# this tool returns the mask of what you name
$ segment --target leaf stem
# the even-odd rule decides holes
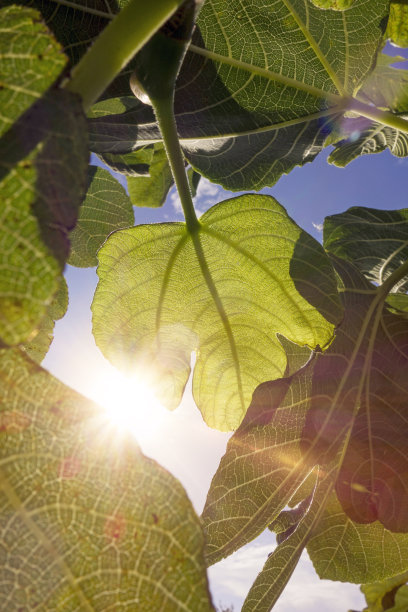
[[[147,3],[143,0],[131,0],[127,6],[112,20],[95,41],[72,71],[71,77],[65,84],[65,88],[82,96],[85,112],[89,109],[116,76],[159,28],[168,20],[182,2],[182,0],[156,0]]]
[[[353,111],[365,117],[373,120],[383,125],[391,127],[408,134],[408,121],[400,116],[389,111],[380,110],[377,107],[366,104],[354,98],[350,97],[350,101],[348,109]]]
[[[185,169],[184,158],[180,145],[173,109],[173,96],[154,101],[153,106],[162,135],[164,144],[169,162],[179,195],[185,218],[188,231],[192,234],[198,230],[201,225],[196,216],[189,184]]]

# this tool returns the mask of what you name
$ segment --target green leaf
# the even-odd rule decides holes
[[[67,91],[60,90],[50,92],[26,111],[0,140],[0,198],[2,202],[2,219],[0,237],[0,264],[2,271],[0,282],[0,339],[9,345],[30,341],[32,332],[38,329],[59,286],[62,269],[69,252],[68,232],[73,229],[81,202],[85,193],[86,175],[89,155],[86,136],[86,124],[80,99]]]
[[[293,377],[264,383],[257,387],[245,417],[239,428],[229,440],[226,452],[211,483],[202,517],[206,533],[207,546],[206,555],[208,564],[216,563],[256,537],[277,519],[310,471],[304,464],[300,451],[299,443],[307,407],[299,391],[309,385],[309,377],[302,371]]]
[[[180,483],[154,461],[144,456],[130,435],[115,433],[101,409],[62,384],[16,350],[2,350],[0,354],[0,393],[2,400],[0,415],[0,506],[2,520],[0,524],[3,586],[0,595],[0,608],[92,611],[97,610],[158,610],[210,612],[213,608],[209,596],[203,556],[204,541],[199,521]]]
[[[387,304],[396,311],[408,312],[408,295],[404,294],[390,294],[387,298]]]
[[[334,325],[341,317],[332,269],[320,245],[298,227],[274,199],[267,196],[248,195],[225,201],[201,216],[199,230],[191,236],[182,222],[140,226],[113,234],[99,253],[99,283],[92,306],[95,338],[104,355],[118,367],[152,369],[153,385],[164,404],[171,408],[178,406],[190,372],[191,352],[197,352],[193,384],[194,398],[209,426],[225,430],[236,428],[245,413],[253,390],[262,380],[283,375],[286,365],[285,353],[276,336],[277,330],[294,342],[312,347],[327,344],[331,338]]]
[[[101,118],[111,115],[120,114],[132,109],[145,109],[152,113],[151,107],[142,103],[133,95],[129,94],[124,96],[105,99],[97,102],[88,110],[87,115],[90,119]]]
[[[403,47],[408,47],[408,5],[406,0],[392,0],[390,7],[390,14],[385,35],[386,38],[391,40],[393,44]]]
[[[306,544],[319,522],[325,506],[326,501],[333,487],[333,481],[329,473],[317,483],[310,506],[295,529],[274,551],[268,558],[262,570],[257,577],[248,594],[243,605],[242,612],[269,612],[279,598],[296,566]]]
[[[377,60],[376,65],[373,71],[364,82],[358,93],[360,98],[372,104],[401,113],[408,112],[408,77],[407,62],[406,58],[398,56],[389,56],[383,53],[379,53]],[[395,68],[392,64],[404,62],[404,68]]]
[[[408,471],[406,403],[408,392],[407,370],[408,366],[407,340],[408,328],[406,315],[392,314],[383,305],[387,293],[383,286],[377,289],[368,283],[350,263],[336,259],[336,270],[343,280],[341,289],[345,315],[334,340],[324,353],[317,353],[308,365],[290,377],[263,384],[255,391],[252,403],[240,427],[228,443],[227,450],[212,481],[203,515],[207,538],[207,559],[213,563],[228,555],[257,536],[274,520],[289,502],[309,473],[316,465],[327,466],[337,460],[336,492],[348,516],[356,522],[371,523],[378,518],[389,530],[408,531],[406,508],[408,493],[405,475]],[[408,550],[401,553],[402,558],[408,559]],[[349,556],[349,566],[353,569],[353,562]],[[372,561],[377,565],[381,562],[373,557]],[[354,580],[361,582],[361,575]]]
[[[388,13],[388,0],[356,0],[347,11],[320,10],[308,0],[277,0],[273,6],[258,0],[249,4],[240,0],[207,0],[200,13],[196,32],[179,76],[175,102],[175,111],[178,131],[187,157],[192,166],[211,180],[233,190],[258,189],[275,183],[282,174],[313,159],[323,147],[326,138],[342,115],[349,101],[347,96],[356,92],[370,72],[383,34],[384,20]],[[139,107],[117,117],[90,120],[91,140],[95,151],[127,152],[132,148],[161,138],[150,109]]]
[[[42,18],[46,23],[62,46],[69,59],[70,67],[76,65],[87,50],[102,31],[110,22],[120,9],[127,5],[129,0],[78,0],[71,2],[67,2],[56,0],[2,0],[2,4],[21,4],[25,6],[29,5],[41,12]],[[131,93],[129,85],[129,78],[132,71],[132,66],[127,66],[109,87],[104,96],[110,97],[116,95],[127,95]]]
[[[394,533],[387,530],[377,521],[368,525],[355,523],[345,514],[334,493],[328,501],[320,522],[315,532],[307,545],[307,550],[316,571],[320,578],[353,583],[364,583],[382,579],[408,569],[408,534]]]
[[[348,121],[343,127],[343,136],[345,128],[347,129],[348,137],[339,141],[335,144],[335,148],[328,157],[328,162],[339,167],[344,167],[358,156],[370,154],[380,153],[388,148],[391,153],[396,157],[402,158],[408,156],[408,133],[362,118],[355,118]],[[403,114],[402,118],[408,118],[408,114]]]
[[[196,196],[199,183],[201,179],[201,175],[194,170],[194,169],[190,167],[187,171],[187,174],[191,192],[193,198]]]
[[[0,105],[1,109],[0,122],[0,136],[4,134],[10,127],[55,81],[67,63],[67,59],[64,55],[60,46],[42,22],[38,12],[29,8],[10,6],[0,9]]]
[[[164,148],[162,144],[157,143],[154,145],[153,156],[149,168],[149,176],[129,176],[127,180],[128,191],[131,201],[134,206],[159,207],[163,205],[165,201],[169,191],[173,185],[174,181]]]
[[[324,224],[324,245],[326,250],[335,255],[351,262],[362,272],[367,279],[376,284],[380,285],[408,259],[408,209],[392,210],[388,211],[362,207],[352,207],[345,212],[327,217]],[[393,288],[394,292],[406,292],[408,288],[408,273]]]
[[[154,145],[146,145],[126,154],[99,154],[98,157],[108,166],[114,171],[129,176],[133,176],[137,177],[141,176],[145,176],[149,174],[149,170],[153,157],[154,149]]]
[[[318,7],[323,9],[344,10],[349,8],[353,4],[354,0],[312,0],[313,4]]]
[[[41,363],[48,351],[52,341],[55,321],[61,319],[65,314],[68,307],[68,288],[65,280],[62,276],[59,287],[34,337],[29,343],[20,347],[34,361]]]
[[[408,153],[408,134],[394,128],[361,117],[344,119],[337,133],[329,137],[328,144],[335,144],[335,148],[328,158],[329,162],[342,168],[360,155],[379,153],[388,148],[395,157],[406,157]],[[369,103],[392,111],[404,118],[408,118],[408,70],[393,68],[391,64],[405,59],[380,54],[375,69],[368,77],[359,91],[359,98]]]
[[[408,585],[404,584],[408,581],[408,571],[381,582],[370,584],[361,585],[361,590],[365,596],[368,606],[363,612],[405,612],[408,608]]]
[[[287,360],[287,364],[285,372],[286,377],[290,376],[295,373],[308,362],[312,355],[312,352],[308,346],[300,346],[288,340],[278,332],[277,336],[286,353]]]
[[[134,215],[132,205],[123,187],[111,175],[107,170],[93,166],[89,166],[88,173],[88,189],[85,199],[80,208],[77,225],[70,235],[71,245],[71,251],[68,263],[74,266],[83,267],[92,267],[97,265],[97,252],[111,232],[134,225]]]

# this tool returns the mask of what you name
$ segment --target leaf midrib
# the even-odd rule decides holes
[[[316,41],[294,8],[289,0],[282,0],[286,7],[293,17],[313,51],[332,81],[341,96],[345,96],[346,93],[342,85],[338,79],[337,76],[318,45]],[[308,10],[306,2],[305,1],[306,10]],[[343,15],[343,23],[344,21],[344,13]]]
[[[343,104],[345,107],[351,96],[345,94],[336,94],[302,82],[290,77],[287,77],[279,73],[274,72],[243,61],[228,57],[190,43],[189,50],[197,54],[212,60],[223,64],[227,64],[238,69],[241,69],[262,77],[302,91],[316,97],[325,99],[333,104]]]
[[[240,364],[238,353],[232,328],[213,279],[209,270],[201,244],[199,241],[199,233],[203,227],[202,225],[198,231],[191,233],[186,229],[184,235],[179,239],[172,252],[163,278],[156,315],[156,334],[157,342],[160,346],[160,336],[159,332],[161,325],[161,320],[164,303],[171,276],[176,260],[187,241],[191,240],[195,251],[196,257],[200,267],[202,276],[205,282],[221,321],[229,343],[237,379],[241,408],[244,413],[245,409],[245,402]]]
[[[259,268],[275,283],[284,294],[286,298],[296,309],[299,315],[301,315],[306,326],[310,326],[308,319],[306,317],[304,309],[297,306],[293,298],[289,293],[285,285],[275,276],[270,268],[249,251],[231,239],[218,232],[209,226],[202,224],[202,230],[203,232],[222,242],[238,253],[254,263]],[[314,286],[319,292],[319,288]],[[291,241],[290,239],[286,238],[286,240]],[[331,296],[331,301],[334,301]]]

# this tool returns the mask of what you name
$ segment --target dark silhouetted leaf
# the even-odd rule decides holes
[[[367,279],[381,286],[387,278],[408,259],[408,209],[392,210],[388,211],[362,207],[353,207],[342,213],[327,217],[324,224],[324,246],[330,253],[347,260],[357,266]],[[393,288],[394,292],[406,292],[408,288],[408,272]]]
[[[207,556],[210,563],[216,562],[253,539],[275,520],[311,470],[321,464],[323,472],[335,463],[336,492],[349,518],[359,523],[371,523],[379,519],[386,528],[395,531],[408,531],[406,508],[408,494],[407,479],[408,470],[406,401],[408,392],[408,322],[406,314],[393,314],[383,305],[388,291],[369,284],[352,265],[336,259],[336,268],[342,279],[341,289],[345,311],[345,317],[331,345],[291,377],[263,384],[255,391],[252,403],[240,427],[231,439],[210,488],[203,516],[207,537]],[[383,550],[379,550],[379,560],[371,549],[364,554],[370,554],[379,579],[384,577]],[[393,555],[408,560],[408,551],[405,540],[403,552],[395,545]],[[346,580],[363,581],[357,570],[352,578],[353,562],[349,556],[350,571]],[[390,533],[390,543],[398,541],[398,537]],[[320,544],[323,559],[327,563],[325,549]],[[350,529],[357,538],[359,531]],[[360,554],[359,546],[355,546],[356,554]],[[404,568],[394,566],[397,572]]]
[[[11,345],[30,341],[38,328],[59,286],[62,269],[69,252],[68,232],[75,226],[79,207],[85,194],[87,165],[89,155],[87,143],[86,122],[80,99],[67,91],[59,90],[50,92],[40,100],[34,103],[3,136],[0,141],[0,196],[2,203],[2,225],[0,235],[0,265],[2,270],[0,282],[0,337],[5,344]]]
[[[2,559],[0,606],[1,610],[59,610],[104,611],[109,609],[132,611],[210,612],[213,608],[209,597],[203,554],[204,541],[199,521],[180,483],[154,461],[144,456],[130,435],[115,433],[101,409],[62,384],[16,350],[1,350],[0,355],[0,434],[1,438],[0,455],[0,554]]]
[[[134,225],[134,215],[132,205],[124,189],[111,175],[107,170],[90,165],[88,171],[88,189],[85,199],[80,208],[77,225],[70,235],[71,245],[71,251],[68,263],[80,267],[92,267],[97,265],[97,252],[111,232]]]
[[[348,120],[347,127],[349,135],[347,139],[342,140],[336,143],[335,148],[329,156],[328,162],[340,167],[344,167],[358,156],[363,155],[379,153],[388,148],[393,155],[400,158],[408,156],[408,134],[394,128],[384,126],[379,123],[370,121],[362,118]],[[403,117],[408,119],[408,114],[403,115]]]
[[[198,351],[193,383],[194,398],[209,426],[225,430],[236,428],[244,415],[254,388],[263,380],[283,375],[286,365],[286,354],[275,334],[279,331],[294,342],[311,347],[327,345],[331,338],[334,326],[342,316],[336,292],[335,280],[331,266],[319,244],[295,224],[277,202],[269,196],[246,195],[226,201],[212,208],[201,217],[199,230],[191,235],[183,223],[145,225],[114,233],[99,252],[99,283],[93,303],[94,336],[104,355],[116,365],[129,370],[137,368],[151,369],[155,388],[163,403],[172,409],[178,405],[190,372],[191,352]]]
[[[348,103],[348,96],[356,92],[372,69],[388,11],[387,0],[356,0],[347,11],[322,10],[305,0],[277,0],[272,8],[260,0],[248,4],[238,0],[206,0],[198,20],[199,29],[193,38],[194,43],[186,57],[178,81],[175,104],[177,126],[187,158],[200,173],[230,190],[258,189],[276,182],[282,174],[313,159],[323,147],[326,138],[342,115]],[[126,152],[141,145],[161,138],[150,109],[140,107],[118,117],[91,120],[91,140],[95,151]]]
[[[357,523],[370,523],[378,520],[390,531],[408,531],[408,518],[405,509],[408,499],[407,477],[408,473],[406,401],[408,390],[408,321],[406,315],[392,313],[383,305],[387,295],[384,285],[377,288],[370,286],[351,265],[342,260],[336,260],[336,268],[343,278],[344,290],[345,318],[334,340],[322,360],[318,360],[314,370],[309,409],[303,434],[303,448],[307,462],[312,466],[316,461],[320,464],[334,460],[341,447],[344,436],[350,436],[336,484],[336,491],[343,508],[349,517]]]

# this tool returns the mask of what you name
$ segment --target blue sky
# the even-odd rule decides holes
[[[282,177],[275,187],[261,190],[275,197],[302,228],[321,241],[320,227],[326,215],[342,212],[351,206],[365,206],[388,209],[406,208],[408,204],[408,159],[398,159],[387,152],[381,154],[361,157],[342,170],[326,163],[327,154],[322,154],[312,163],[294,170],[287,176]],[[204,424],[193,402],[189,387],[180,407],[172,414],[159,409],[155,418],[157,426],[155,431],[144,431],[141,442],[144,452],[156,459],[182,481],[198,512],[202,509],[206,493],[229,436],[209,429]],[[97,400],[107,394],[102,385],[114,379],[111,366],[104,361],[92,338],[90,305],[97,280],[95,269],[74,269],[68,265],[66,273],[69,288],[70,304],[67,316],[56,325],[55,339],[43,365],[69,385]],[[276,612],[314,612],[318,608],[332,612],[345,612],[350,608],[363,609],[363,599],[357,587],[319,580],[305,554],[276,608]],[[226,560],[210,569],[210,582],[215,604],[234,605],[236,611],[240,610],[246,592],[274,546],[272,534],[264,534],[257,540]],[[177,195],[173,190],[162,209],[137,209],[135,213],[136,223],[147,223],[182,219],[178,205]],[[202,180],[196,200],[197,209],[202,212],[212,205],[230,196],[220,188]]]

